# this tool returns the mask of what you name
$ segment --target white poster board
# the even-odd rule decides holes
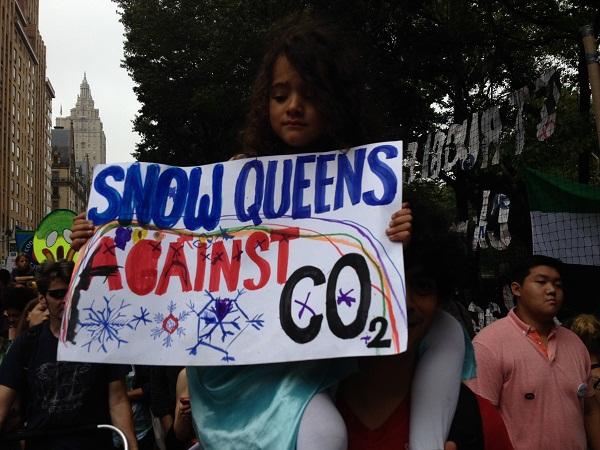
[[[202,166],[181,168],[147,163],[96,165],[87,214],[98,228],[81,253],[68,292],[58,354],[60,360],[161,365],[204,365],[249,364],[355,356],[394,354],[406,350],[406,313],[402,245],[390,242],[385,233],[391,216],[401,205],[402,143],[390,142],[357,147],[348,151],[256,158]]]

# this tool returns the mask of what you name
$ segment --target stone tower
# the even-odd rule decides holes
[[[99,110],[95,108],[90,89],[85,72],[83,79],[80,85],[80,92],[77,98],[75,107],[71,109],[69,117],[57,117],[55,126],[67,129],[73,128],[74,139],[75,157],[76,162],[80,162],[88,160],[91,169],[97,164],[106,162],[106,141],[102,123],[99,116]]]

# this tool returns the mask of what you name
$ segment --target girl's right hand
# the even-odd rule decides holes
[[[78,251],[89,239],[93,235],[94,231],[94,226],[92,221],[86,219],[85,212],[82,212],[74,218],[73,224],[71,230],[71,246],[73,250]]]

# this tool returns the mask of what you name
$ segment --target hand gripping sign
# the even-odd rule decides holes
[[[98,228],[81,253],[69,288],[68,303],[62,326],[59,358],[63,360],[122,363],[189,365],[248,364],[354,356],[393,354],[406,350],[406,316],[402,245],[390,242],[384,233],[391,215],[401,207],[402,143],[396,142],[367,145],[346,151],[249,159],[196,167],[179,168],[147,163],[96,165],[87,214]]]

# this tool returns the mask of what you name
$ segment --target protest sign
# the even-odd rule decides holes
[[[400,141],[359,147],[346,151],[258,158],[187,168],[141,163],[96,166],[87,214],[98,228],[80,255],[69,290],[60,338],[59,359],[98,362],[186,365],[251,364],[336,357],[393,354],[406,350],[406,316],[402,245],[390,242],[385,234],[391,215],[401,207],[402,150]]]
[[[37,262],[41,264],[47,261],[56,261],[62,259],[70,260],[77,260],[77,253],[71,247],[71,238],[70,240],[71,229],[76,213],[67,209],[56,209],[47,214],[38,225],[33,238],[33,251]]]

